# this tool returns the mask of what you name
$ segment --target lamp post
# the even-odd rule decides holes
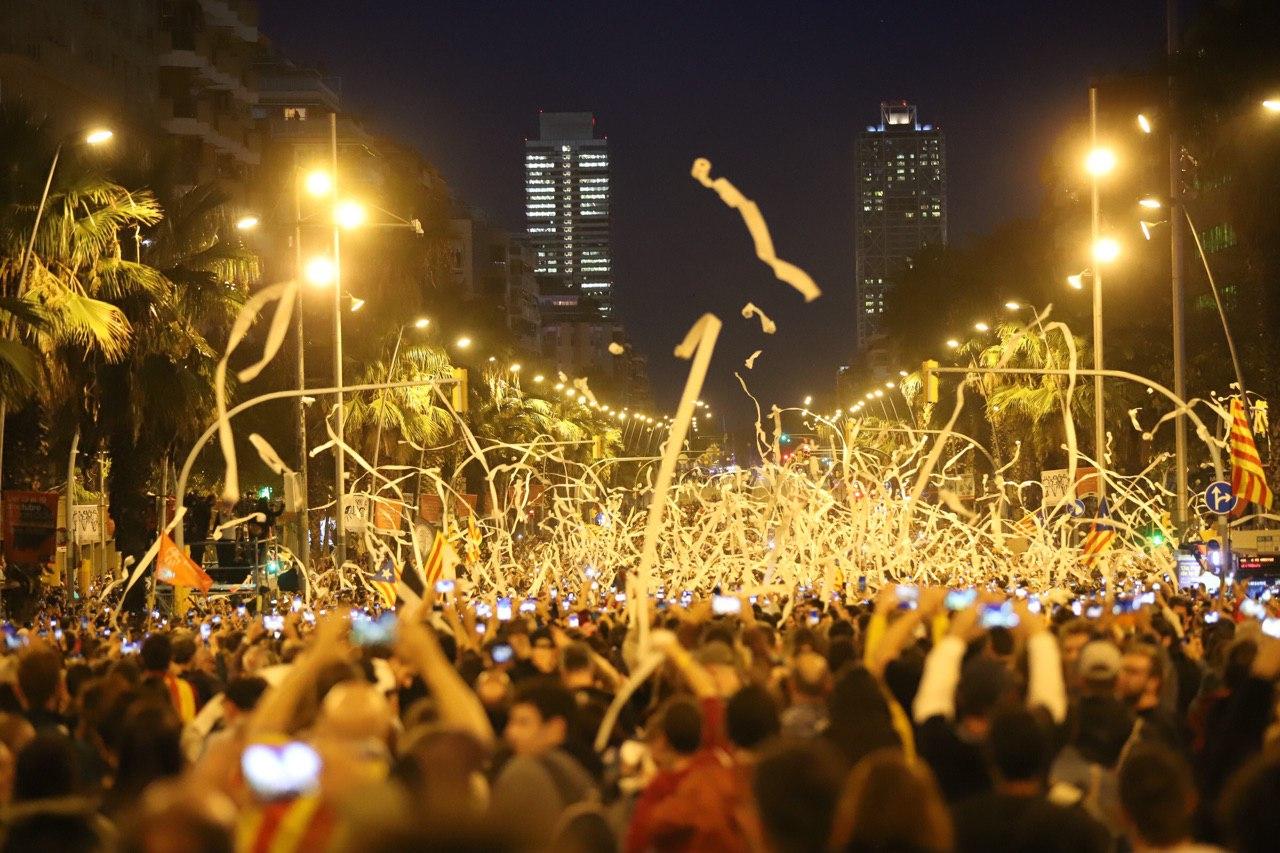
[[[340,570],[346,559],[345,524],[345,446],[343,372],[342,311],[340,223],[335,215],[332,225],[333,309],[333,362],[334,384],[337,389],[336,396],[334,461],[335,479],[335,564]],[[338,154],[336,112],[331,112],[329,116],[331,172],[330,176],[333,198],[337,198]]]
[[[303,275],[302,232],[302,176],[299,168],[297,147],[293,146],[294,233],[294,272],[298,285],[294,309],[297,347],[296,370],[298,389],[306,389],[304,320],[303,315],[303,290],[301,286]],[[303,498],[298,520],[298,538],[299,558],[304,566],[310,567],[310,540],[307,431],[306,424],[306,404],[301,394],[295,400],[295,411],[298,457],[299,487]]]
[[[1090,153],[1086,163],[1091,179],[1091,232],[1093,255],[1093,366],[1095,371],[1102,371],[1104,367],[1104,355],[1102,287],[1102,267],[1105,262],[1114,259],[1117,248],[1114,241],[1104,242],[1101,237],[1099,193],[1099,178],[1115,167],[1114,156],[1109,150],[1097,147],[1097,88],[1096,84],[1089,87]],[[1105,481],[1103,475],[1106,466],[1103,375],[1099,372],[1094,374],[1094,449],[1098,468],[1097,489],[1100,500],[1105,496]]]

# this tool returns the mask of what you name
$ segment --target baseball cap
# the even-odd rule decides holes
[[[1103,640],[1096,640],[1086,644],[1081,650],[1077,664],[1078,671],[1085,680],[1102,681],[1113,679],[1119,674],[1122,656],[1120,651],[1113,643]]]

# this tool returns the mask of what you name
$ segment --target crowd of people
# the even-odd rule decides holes
[[[8,624],[0,675],[0,851],[218,851],[407,850],[730,851],[1271,850],[1280,838],[1280,755],[1276,711],[1280,651],[1269,608],[1231,587],[1217,597],[1165,583],[1041,591],[1004,583],[980,589],[854,584],[831,595],[802,588],[773,596],[659,590],[639,626],[623,590],[547,590],[527,599],[472,597],[458,585],[384,611],[367,603],[286,595],[195,600],[183,615],[146,612],[133,623],[97,600],[51,601],[26,625]]]

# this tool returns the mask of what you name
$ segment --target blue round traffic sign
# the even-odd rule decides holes
[[[1085,503],[1078,499],[1068,505],[1068,511],[1071,516],[1076,518],[1083,517],[1085,513]]]
[[[1215,481],[1206,488],[1203,497],[1204,503],[1209,512],[1216,514],[1227,514],[1235,508],[1238,499],[1234,494],[1230,483],[1223,481]]]

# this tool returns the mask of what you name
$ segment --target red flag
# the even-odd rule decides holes
[[[166,534],[162,534],[160,547],[156,560],[156,581],[176,586],[184,586],[197,588],[203,593],[207,593],[213,584],[213,579]]]
[[[1244,405],[1239,397],[1233,397],[1230,402],[1231,427],[1230,438],[1230,454],[1232,466],[1232,490],[1239,501],[1232,513],[1233,518],[1244,514],[1247,504],[1254,503],[1265,509],[1270,509],[1272,502],[1272,493],[1266,482],[1265,475],[1249,424],[1246,418]]]

